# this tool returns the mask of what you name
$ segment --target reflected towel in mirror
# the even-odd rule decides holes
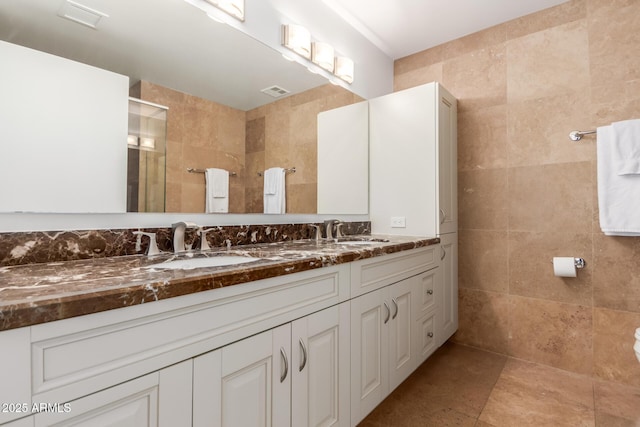
[[[228,213],[229,203],[229,193],[228,189],[229,185],[229,172],[223,169],[213,168],[207,168],[205,172],[206,187],[205,191],[206,197],[206,213]]]

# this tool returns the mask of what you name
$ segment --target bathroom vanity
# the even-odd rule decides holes
[[[161,263],[172,260],[173,255],[116,257],[98,260],[19,266],[0,269],[3,297],[0,307],[0,362],[4,368],[0,388],[0,423],[15,426],[46,426],[60,422],[87,425],[116,420],[134,425],[355,425],[447,339],[457,327],[456,305],[448,303],[457,291],[456,284],[447,283],[439,239],[388,237],[384,241],[317,242],[310,240],[233,247],[228,250],[206,252],[206,256],[251,256],[259,259],[245,264],[187,270],[162,268]]]

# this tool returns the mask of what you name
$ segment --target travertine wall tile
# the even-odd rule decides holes
[[[640,313],[631,313],[622,311],[594,308],[594,328],[593,333],[594,355],[594,371],[596,376],[606,380],[624,383],[635,386],[640,386],[640,372],[633,348],[634,342],[633,335],[640,322]]]
[[[507,293],[509,289],[508,276],[508,235],[506,231],[468,230],[460,230],[458,239],[459,245],[459,258],[466,261],[459,264],[459,287],[477,289],[502,293]]]
[[[591,333],[593,327],[592,308],[585,306],[561,303],[547,300],[509,296],[509,355],[519,358],[556,367],[563,369],[585,374],[591,374],[593,370],[593,349]]]
[[[626,384],[640,385],[640,367],[631,350],[634,328],[640,328],[640,238],[603,236],[598,219],[597,168],[595,136],[587,136],[577,143],[567,137],[571,130],[588,130],[617,121],[640,118],[640,4],[634,0],[575,0],[400,59],[395,62],[395,90],[404,89],[431,81],[441,81],[459,100],[458,132],[460,325],[455,341]],[[583,256],[588,263],[575,279],[553,277],[552,256]],[[597,419],[612,423],[629,418],[612,413],[596,412]]]

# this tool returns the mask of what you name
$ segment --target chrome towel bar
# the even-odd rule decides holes
[[[573,131],[569,134],[569,138],[573,141],[577,141],[581,140],[583,136],[591,134],[594,134],[598,131],[594,130],[591,130],[587,131]]]

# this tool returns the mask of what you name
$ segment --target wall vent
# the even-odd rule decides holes
[[[108,18],[109,15],[86,6],[71,0],[66,0],[59,11],[58,16],[65,18],[82,25],[95,29],[102,18]]]
[[[289,91],[283,88],[276,85],[260,90],[264,93],[275,98],[281,97],[289,93]]]

